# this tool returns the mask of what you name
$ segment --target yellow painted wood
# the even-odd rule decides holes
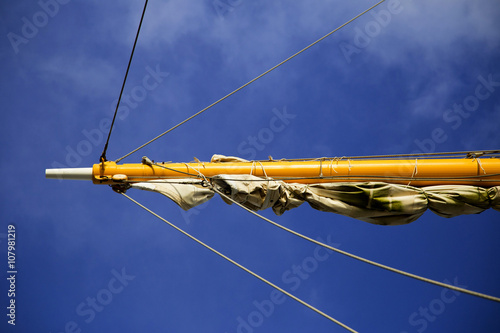
[[[160,164],[171,169],[169,170],[156,165],[132,164],[117,164],[110,161],[93,165],[93,183],[98,184],[118,184],[124,180],[122,175],[126,175],[126,179],[130,182],[136,182],[169,178],[184,178],[191,177],[183,173],[188,173],[195,177],[200,173],[208,178],[220,174],[251,174],[261,177],[267,176],[276,179],[281,179],[286,182],[305,183],[381,181],[398,184],[409,184],[413,186],[423,186],[449,184],[482,186],[487,187],[500,185],[500,159],[489,158],[487,159],[448,159],[398,160],[349,160],[299,161],[228,162],[174,163],[168,163]],[[320,176],[333,178],[318,179]],[[310,179],[293,179],[306,177]],[[476,176],[480,178],[467,178]]]

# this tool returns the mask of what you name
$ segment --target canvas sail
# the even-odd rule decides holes
[[[378,225],[398,225],[410,223],[416,220],[428,209],[440,216],[448,218],[466,214],[476,214],[490,208],[500,211],[500,186],[488,188],[465,185],[449,185],[417,187],[379,182],[298,184],[268,179],[251,175],[219,175],[212,178],[213,186],[237,202],[254,211],[271,208],[275,214],[280,215],[306,202],[313,208],[321,211],[339,214]],[[205,202],[214,196],[214,190],[203,186],[200,180],[192,179],[158,180],[132,184],[132,188],[153,191],[163,194],[179,205],[182,209],[187,210]],[[222,198],[230,205],[229,200]]]

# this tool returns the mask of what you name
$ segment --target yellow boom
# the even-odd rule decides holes
[[[261,177],[268,177],[278,180],[295,183],[350,182],[376,181],[397,184],[409,184],[416,186],[446,185],[450,184],[488,187],[500,185],[500,159],[494,158],[474,158],[456,159],[396,159],[378,160],[370,159],[364,160],[332,159],[305,161],[266,161],[244,162],[211,162],[132,164],[119,164],[109,161],[93,165],[93,168],[47,169],[47,178],[80,179],[92,180],[94,184],[122,184],[126,182],[142,182],[157,179],[171,179],[197,177],[202,176],[208,178],[221,174],[250,174]]]

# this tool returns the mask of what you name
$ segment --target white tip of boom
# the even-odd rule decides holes
[[[46,169],[45,174],[46,174],[46,178],[51,179],[77,180],[92,180],[92,166],[87,168],[66,168]]]

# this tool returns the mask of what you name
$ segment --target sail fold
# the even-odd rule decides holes
[[[427,210],[427,200],[425,194],[416,188],[378,182],[356,183],[347,183],[289,184],[281,181],[267,180],[250,175],[220,175],[213,178],[215,185],[234,200],[253,210],[259,210],[271,207],[275,213],[279,215],[306,202],[313,208],[322,211],[335,213],[351,217],[371,223],[383,225],[394,225],[405,224],[415,221]]]
[[[165,179],[161,180],[157,180],[130,184],[132,188],[156,192],[161,193],[176,203],[184,210],[188,210],[201,204],[211,199],[214,195],[213,190],[203,186],[201,181],[198,179]]]
[[[417,219],[428,209],[440,216],[448,218],[466,214],[476,214],[490,208],[500,211],[500,186],[488,188],[462,185],[429,186],[423,188],[379,182],[298,184],[300,183],[290,183],[248,175],[227,174],[212,177],[212,185],[233,200],[254,211],[271,208],[277,216],[306,202],[313,208],[321,211],[335,213],[379,225],[398,225],[411,223]],[[208,187],[204,187],[199,179],[178,179],[146,182],[131,184],[133,188],[158,192],[166,196],[179,205],[182,209],[187,210],[205,202],[214,196],[214,191]],[[227,204],[233,203],[222,197]]]

